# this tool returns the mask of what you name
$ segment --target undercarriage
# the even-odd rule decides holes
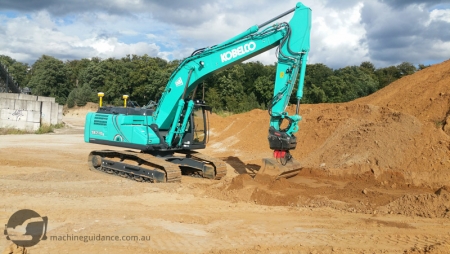
[[[95,150],[90,153],[88,157],[89,169],[112,174],[142,182],[165,183],[181,182],[181,174],[212,179],[219,180],[226,175],[226,164],[221,160],[193,151],[179,151],[176,153],[159,153],[154,155],[147,153],[129,150],[125,151],[103,150]]]

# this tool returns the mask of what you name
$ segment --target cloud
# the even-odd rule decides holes
[[[182,1],[164,0],[44,0],[40,1],[28,0],[3,0],[0,4],[0,54],[5,54],[30,64],[44,54],[60,57],[64,60],[94,57],[122,57],[128,54],[147,54],[151,56],[159,56],[169,60],[186,58],[195,49],[218,44],[244,31],[255,24],[260,24],[294,7],[298,0],[281,0],[275,3],[268,0],[255,1],[225,0],[188,0]],[[450,33],[445,33],[450,21],[450,6],[445,5],[445,1],[436,0],[424,1],[415,0],[405,1],[365,0],[302,0],[304,4],[312,8],[313,14],[309,63],[323,63],[333,68],[338,68],[350,65],[358,65],[364,61],[372,61],[378,67],[409,61],[416,64],[432,61],[442,61],[450,57],[449,41]],[[252,59],[268,64],[276,62],[275,53],[271,50]],[[277,22],[290,20],[290,16],[286,16]]]
[[[394,9],[381,2],[375,2],[365,3],[361,13],[362,19],[361,21],[365,29],[370,59],[375,62],[378,66],[397,64],[405,61],[415,63],[423,63],[428,60],[438,61],[442,61],[450,56],[436,49],[446,48],[446,52],[450,52],[450,48],[447,46],[450,39],[450,34],[443,31],[447,31],[450,24],[447,20],[448,16],[447,11],[435,10],[431,12],[419,5],[411,4],[418,1],[410,1],[411,5],[403,5],[403,9]]]
[[[351,8],[360,3],[362,1],[358,0],[327,0],[325,5],[327,8],[336,9],[338,10]]]
[[[13,0],[2,0],[0,4],[0,10],[12,10],[22,12],[27,12],[46,11],[55,16],[63,16],[69,14],[84,12],[92,12],[101,11],[113,14],[126,15],[131,15],[131,10],[137,10],[142,9],[141,1],[105,0],[98,0],[94,1],[86,0],[66,0],[62,1],[58,0],[41,0],[37,1],[33,0],[23,0],[19,1]]]
[[[8,20],[5,27],[0,32],[1,38],[8,38],[8,40],[0,40],[0,54],[8,55],[22,62],[32,63],[43,55],[50,55],[63,60],[68,60],[95,57],[100,57],[104,58],[113,57],[120,58],[130,54],[157,56],[166,57],[168,54],[160,49],[155,43],[147,42],[139,42],[126,44],[117,40],[117,35],[121,34],[119,30],[103,30],[103,26],[93,27],[85,33],[87,27],[78,23],[66,26],[60,26],[53,20],[48,12],[42,11],[28,17],[23,16]],[[110,16],[98,17],[100,20]],[[120,24],[116,29],[121,29]],[[131,33],[128,29],[126,33]]]
[[[379,2],[384,3],[389,6],[395,8],[403,8],[407,7],[411,5],[423,5],[429,7],[437,5],[442,3],[446,3],[449,1],[443,0],[425,0],[427,1],[421,0],[382,0]]]

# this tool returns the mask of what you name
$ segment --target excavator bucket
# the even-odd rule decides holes
[[[285,163],[285,164],[274,158],[263,158],[263,163],[261,168],[258,172],[257,174],[263,174],[268,175],[277,179],[282,178],[289,178],[294,176],[298,174],[301,169],[302,168],[300,163],[294,159],[292,158]]]

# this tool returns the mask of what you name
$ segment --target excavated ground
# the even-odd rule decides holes
[[[49,217],[48,236],[131,235],[152,237],[150,241],[43,241],[29,249],[34,253],[282,253],[450,253],[450,243],[450,60],[430,67],[397,81],[372,95],[349,103],[335,104],[302,105],[301,112],[303,117],[297,137],[299,143],[293,155],[304,167],[297,176],[287,179],[274,180],[269,177],[255,174],[261,167],[263,158],[272,156],[266,140],[269,115],[266,111],[256,110],[244,114],[222,117],[213,114],[210,118],[211,132],[209,147],[202,152],[222,159],[229,165],[227,177],[219,181],[206,180],[183,176],[181,184],[145,184],[89,171],[86,162],[89,151],[108,147],[83,143],[83,131],[84,117],[87,111],[97,109],[95,104],[65,111],[64,119],[68,127],[51,134],[35,135],[0,136],[1,169],[0,174],[0,220],[5,222],[16,210],[27,208]],[[11,243],[3,237],[0,241],[0,251]]]

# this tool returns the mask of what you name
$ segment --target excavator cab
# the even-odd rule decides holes
[[[208,115],[212,110],[211,106],[206,105],[204,101],[200,100],[195,100],[194,108],[191,113],[189,124],[187,125],[185,134],[182,142],[184,147],[188,147],[191,149],[201,149],[205,148],[208,140],[208,132],[209,128]]]
[[[192,115],[193,129],[193,145],[198,144],[198,145],[207,143],[208,135],[208,111],[211,112],[211,107],[204,105],[196,105],[195,107],[194,105],[194,110]]]

